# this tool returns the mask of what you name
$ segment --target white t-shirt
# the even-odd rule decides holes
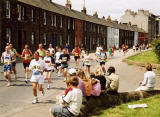
[[[55,63],[61,63],[59,59],[60,59],[60,55],[63,53],[57,52],[56,52],[55,56],[56,58]]]
[[[96,49],[96,53],[99,54],[100,52],[100,47],[97,47]]]
[[[4,59],[3,57],[3,61],[5,65],[9,65],[11,62],[11,54],[9,53],[8,55],[5,51],[3,54]]]
[[[47,67],[46,66],[43,60],[40,60],[40,58],[37,62],[35,59],[33,59],[30,64],[29,67],[30,71],[31,69],[33,73],[32,72],[32,77],[30,78],[40,78],[44,75],[39,72]]]
[[[82,91],[80,89],[76,88],[75,87],[72,91],[68,92],[68,93],[63,99],[67,104],[68,102],[68,107],[67,107],[70,112],[77,116],[79,115],[81,106],[82,104]]]
[[[47,70],[53,70],[54,68],[55,67],[49,65],[52,64],[52,60],[51,57],[44,57],[44,59],[43,59],[45,63]]]
[[[90,59],[90,55],[86,55],[85,53],[84,58],[84,64],[87,65],[91,65]]]
[[[156,82],[156,77],[155,73],[151,71],[147,71],[144,75],[144,81],[143,79],[142,85],[144,85],[148,87],[154,87]]]
[[[54,48],[48,48],[48,50],[49,50],[52,55],[54,51]]]

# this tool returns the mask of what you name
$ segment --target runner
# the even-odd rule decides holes
[[[89,51],[87,49],[85,56],[84,54],[84,59],[85,71],[86,71],[90,74],[91,61],[92,59],[90,55],[89,56]]]
[[[34,53],[34,58],[31,62],[29,66],[29,70],[33,72],[31,78],[30,82],[31,81],[32,82],[33,90],[34,100],[32,102],[33,104],[38,103],[37,91],[37,87],[38,85],[39,91],[42,91],[43,96],[44,94],[44,88],[43,90],[44,78],[43,73],[46,69],[46,66],[43,60],[39,59],[39,53],[37,52]]]
[[[123,53],[125,57],[126,51],[126,47],[123,43],[122,47]]]
[[[63,54],[60,55],[61,67],[63,74],[63,75],[66,79],[67,74],[67,70],[70,59],[70,57],[68,53],[67,55],[67,50],[65,49],[63,49]]]
[[[110,46],[108,50],[109,56],[110,59],[112,56],[112,47]]]
[[[46,69],[47,69],[45,72],[45,80],[48,80],[48,85],[47,89],[50,89],[51,79],[54,68],[53,65],[54,67],[54,58],[53,60],[51,56],[50,58],[50,54],[49,49],[48,52],[47,50],[45,54],[47,55],[44,57],[44,61],[46,65]]]
[[[73,52],[71,52],[75,55],[74,56],[76,67],[77,69],[79,65],[80,54],[81,56],[81,51],[77,45],[74,50],[73,48]]]
[[[12,66],[14,74],[15,82],[17,80],[17,76],[16,73],[17,75],[16,66],[16,56],[22,57],[17,53],[16,49],[14,49],[12,44],[8,44],[10,45],[8,46],[10,50],[10,52],[12,56],[12,58],[14,61],[12,64]]]
[[[15,62],[15,58],[12,62],[12,56],[10,52],[10,48],[7,46],[5,49],[6,51],[2,53],[1,62],[4,63],[3,69],[4,75],[4,76],[8,81],[7,87],[8,86],[9,88],[11,81],[11,77],[10,73],[12,70],[12,63]]]
[[[100,65],[104,74],[106,74],[105,65],[107,58],[107,54],[104,49],[102,49],[99,56],[100,61]]]
[[[50,53],[50,55],[53,59],[54,57],[55,53],[55,49],[52,47],[52,44],[49,44],[49,48],[48,49]]]
[[[43,59],[45,55],[45,51],[42,44],[39,44],[39,49],[37,51],[39,54],[39,59],[43,60]]]
[[[56,51],[55,58],[56,68],[58,73],[58,77],[62,76],[61,75],[61,63],[60,59],[59,59],[61,54],[62,54],[60,46],[58,49],[57,47],[57,53]]]
[[[25,48],[22,53],[21,57],[23,60],[23,64],[25,71],[25,80],[26,84],[28,81],[28,77],[29,73],[28,75],[29,69],[29,65],[31,60],[33,56],[32,52],[30,51],[32,50],[30,50],[28,45],[25,45]]]
[[[100,51],[100,45],[98,44],[96,48],[96,55],[97,59],[98,59]],[[97,60],[97,62],[98,62],[98,61]]]

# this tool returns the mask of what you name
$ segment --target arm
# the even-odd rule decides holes
[[[144,86],[148,83],[147,82],[148,78],[146,74],[144,74],[144,79],[141,85]]]
[[[1,63],[3,63],[4,59],[4,55],[2,53],[1,59]]]
[[[23,57],[24,53],[24,51],[23,49],[21,56],[22,59],[25,59],[25,57]]]

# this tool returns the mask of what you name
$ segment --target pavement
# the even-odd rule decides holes
[[[47,82],[45,81],[46,82],[44,86],[45,90],[45,95],[43,96],[40,91],[39,93],[38,91],[39,102],[40,101],[38,104],[34,104],[30,103],[33,101],[32,87],[31,83],[25,84],[24,81],[24,70],[22,64],[23,63],[18,63],[17,66],[17,72],[18,80],[15,82],[12,74],[12,86],[10,87],[6,87],[6,81],[2,74],[1,73],[0,82],[0,117],[49,117],[49,108],[54,105],[56,104],[56,96],[61,93],[65,90],[65,84],[63,80],[65,78],[61,77],[57,77],[57,73],[54,73],[53,76],[52,85],[50,90],[47,90]],[[144,68],[138,67],[133,65],[129,65],[125,63],[122,62],[122,59],[133,54],[135,54],[130,49],[126,56],[124,56],[122,52],[117,51],[116,50],[114,55],[109,61],[106,65],[106,69],[110,66],[114,66],[116,69],[116,73],[119,75],[120,79],[120,83],[119,92],[127,92],[135,90],[138,86],[140,81],[142,81],[145,70]],[[155,70],[154,71],[156,72],[157,78],[156,88],[159,89],[160,79],[159,72]],[[94,59],[92,62],[92,66],[91,70],[94,71],[99,65]],[[74,61],[72,56],[70,64],[70,68],[74,67]],[[2,66],[0,66],[0,71],[2,71]],[[92,54],[92,57],[95,58],[94,54]],[[79,67],[83,67],[81,63]]]

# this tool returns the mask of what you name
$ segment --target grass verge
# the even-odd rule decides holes
[[[151,50],[152,51],[148,51],[144,53],[144,55],[141,54],[141,53],[137,55],[129,57],[128,59],[133,61],[140,62],[148,63],[155,64],[160,64],[160,63],[156,54]]]
[[[99,117],[160,117],[160,96],[157,95],[150,98],[148,98],[141,100],[132,102],[124,104],[121,105],[114,108],[112,108],[105,110],[101,112],[101,115],[96,116]],[[128,105],[132,105],[133,104],[147,104],[148,106],[148,108],[142,108],[132,109],[128,109]]]

